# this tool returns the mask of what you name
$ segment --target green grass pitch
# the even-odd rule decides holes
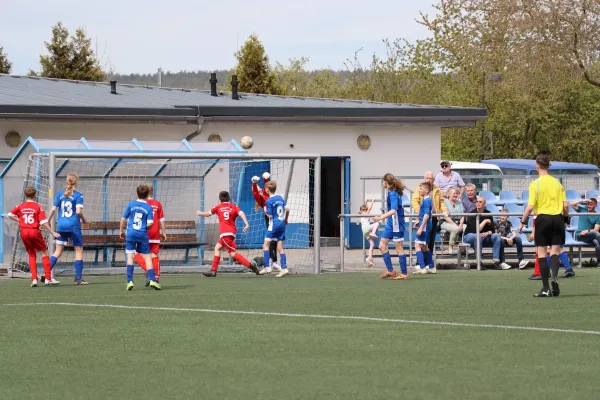
[[[125,292],[125,277],[90,277],[88,287],[74,287],[66,276],[61,287],[30,289],[26,280],[0,280],[0,399],[13,399],[263,399],[597,399],[600,392],[600,269],[578,270],[575,279],[562,279],[560,298],[538,299],[531,297],[540,287],[540,282],[527,281],[528,271],[455,271],[416,277],[408,281],[382,281],[373,273],[311,275],[294,275],[281,279],[243,274],[222,274],[212,280],[199,275],[164,275],[161,292],[145,289],[139,274],[133,292]],[[61,304],[25,305],[32,303],[63,303],[102,305],[97,307]]]

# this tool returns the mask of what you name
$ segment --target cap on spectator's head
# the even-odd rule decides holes
[[[449,166],[452,165],[450,161],[444,160],[442,162],[441,160],[440,166],[447,165]]]

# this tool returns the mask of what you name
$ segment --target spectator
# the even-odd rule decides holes
[[[508,220],[508,216],[501,216],[499,221],[496,223],[495,227],[496,231],[500,236],[503,242],[503,247],[507,246],[509,247],[516,246],[518,261],[519,259],[519,269],[523,269],[526,268],[530,261],[524,260],[522,241],[521,237],[518,237],[513,227],[511,222]],[[508,213],[508,210],[504,209],[503,208],[502,213]]]
[[[589,244],[590,243],[595,246],[597,267],[600,267],[600,214],[592,216],[579,216],[578,226],[575,235],[575,239]],[[587,200],[583,199],[574,201],[569,204],[579,212],[596,213],[595,209],[598,203],[595,197]]]
[[[442,193],[447,198],[447,193],[450,188],[458,188],[460,191],[459,198],[462,198],[465,188],[465,184],[459,173],[451,171],[451,163],[448,161],[441,161],[440,166],[442,171],[435,176],[434,185],[439,187]]]
[[[466,213],[471,213],[476,207],[476,201],[477,199],[475,193],[476,193],[476,189],[475,185],[470,183],[466,185],[466,197],[462,199],[463,206],[465,214]]]
[[[480,243],[481,255],[483,255],[483,246],[493,246],[493,269],[511,269],[510,265],[506,264],[503,259],[503,243],[501,237],[495,231],[494,224],[492,216],[481,216],[479,225],[480,235],[479,241]],[[466,227],[463,241],[476,250],[476,246],[475,243],[477,239],[476,227],[476,216],[466,218]],[[480,214],[491,213],[486,208],[486,199],[480,196],[476,199],[477,208],[470,213]]]
[[[450,254],[456,254],[456,250],[453,249],[457,242],[459,234],[464,230],[464,217],[452,216],[454,214],[461,214],[465,212],[462,203],[459,199],[459,190],[455,188],[451,188],[448,192],[448,198],[444,200],[446,207],[448,210],[449,216],[445,217],[441,225],[441,229],[449,233],[449,246],[448,250]]]
[[[439,187],[435,186],[433,183],[433,174],[431,171],[427,171],[424,176],[424,181],[432,185],[432,189],[430,195],[433,207],[433,214],[447,214],[448,211],[444,202],[444,197],[441,192]],[[435,240],[438,229],[438,218],[434,216],[431,219],[431,231],[428,238],[427,245],[431,252],[435,252]],[[419,195],[419,185],[413,193],[411,201],[411,206],[415,213],[419,214],[420,210],[420,206],[423,200],[423,197]]]

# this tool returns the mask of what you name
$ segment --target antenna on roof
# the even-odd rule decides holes
[[[217,83],[218,81],[216,77],[216,72],[215,74],[214,72],[210,74],[210,81],[209,79],[211,91],[211,96],[218,96],[217,91]]]

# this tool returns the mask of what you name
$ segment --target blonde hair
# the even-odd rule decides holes
[[[64,195],[66,197],[71,197],[73,194],[78,182],[78,176],[75,174],[71,173],[69,174],[68,174],[66,179],[67,183],[64,189],[65,190]]]
[[[362,204],[364,205],[361,205],[359,211],[361,212],[359,213],[367,212],[368,210],[368,206],[366,204]]]
[[[152,197],[154,193],[154,187],[152,183],[146,182],[143,184],[148,188],[149,194],[148,192],[148,197]]]
[[[275,193],[277,189],[277,185],[276,181],[271,180],[265,184],[265,187],[268,189],[269,193],[273,194]]]

